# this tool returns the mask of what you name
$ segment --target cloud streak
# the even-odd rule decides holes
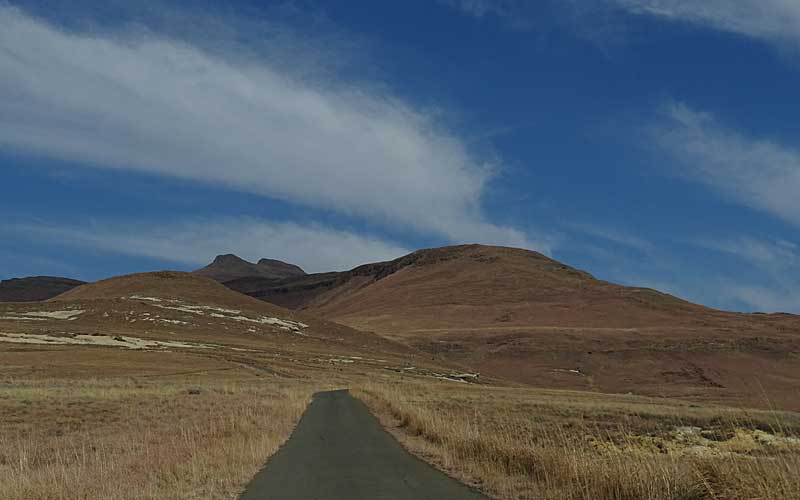
[[[625,246],[639,251],[645,253],[653,252],[656,248],[654,244],[646,239],[639,236],[616,228],[596,224],[574,223],[569,225],[575,231],[619,245]]]
[[[618,13],[646,16],[673,22],[681,22],[778,44],[797,45],[800,41],[800,4],[795,0],[704,0],[700,1],[678,0],[555,0],[535,3],[535,7],[548,7],[555,8],[554,12],[572,15],[572,27],[589,34],[598,41],[604,36],[618,37],[626,21],[617,17]],[[537,16],[537,11],[532,8],[533,2],[522,2],[518,0],[438,0],[443,4],[453,8],[464,14],[479,18],[494,15],[510,21],[512,25],[530,25]],[[597,27],[610,21],[610,25]]]
[[[0,149],[37,154],[103,169],[122,169],[196,181],[365,219],[456,241],[474,241],[533,247],[540,246],[517,229],[488,222],[481,209],[481,197],[494,167],[475,157],[460,138],[439,126],[431,116],[392,96],[363,86],[299,79],[267,61],[244,61],[205,52],[189,44],[161,37],[96,35],[66,32],[7,6],[0,10]]]
[[[795,267],[800,268],[800,248],[795,244],[785,240],[765,241],[751,237],[740,237],[729,239],[713,239],[705,238],[694,240],[694,244],[701,247],[732,255],[749,262],[774,271],[782,272],[789,268]]]
[[[755,38],[781,42],[790,41],[795,43],[800,42],[800,4],[795,0],[708,0],[698,1],[676,0],[606,0],[633,13],[654,16],[670,20],[687,22]]]
[[[673,104],[666,107],[663,114],[664,119],[651,129],[651,139],[659,148],[672,156],[681,165],[679,173],[689,179],[703,183],[736,202],[778,217],[795,225],[800,225],[800,156],[800,151],[789,148],[768,140],[752,138],[722,126],[711,114],[696,111],[683,104]]]
[[[217,254],[234,253],[246,259],[254,261],[264,257],[279,259],[299,265],[309,272],[315,272],[350,269],[366,262],[389,260],[410,253],[407,249],[381,239],[314,224],[302,225],[289,222],[278,222],[246,217],[224,217],[224,218],[177,220],[167,222],[139,221],[100,221],[81,225],[21,224],[4,227],[4,233],[22,235],[42,241],[51,241],[72,247],[94,249],[120,254],[153,258],[196,267],[207,264]]]
[[[794,290],[785,290],[755,285],[730,284],[722,287],[723,293],[734,299],[742,302],[751,306],[753,311],[770,312],[786,312],[796,314],[800,314],[800,291]]]
[[[800,248],[794,243],[782,239],[765,240],[747,236],[741,236],[734,238],[702,238],[692,241],[695,246],[734,256],[747,265],[753,268],[761,279],[761,283],[734,282],[730,277],[720,283],[720,295],[745,303],[755,310],[774,312],[782,311],[800,313]]]

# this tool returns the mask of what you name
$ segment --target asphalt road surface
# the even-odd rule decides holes
[[[290,439],[268,462],[265,468],[252,480],[239,500],[407,500],[487,499],[483,495],[448,477],[405,451],[379,424],[363,404],[344,390],[316,394]]]

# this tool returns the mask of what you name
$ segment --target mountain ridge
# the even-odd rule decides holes
[[[276,280],[305,275],[305,271],[299,266],[274,259],[262,258],[256,263],[252,263],[233,254],[220,254],[210,264],[200,269],[193,271],[194,274],[209,277],[219,282],[223,282],[245,277],[258,277]]]

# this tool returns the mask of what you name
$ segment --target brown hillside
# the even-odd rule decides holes
[[[158,271],[114,277],[75,288],[52,299],[57,302],[104,299],[102,300],[126,298],[135,295],[147,295],[166,299],[171,298],[228,306],[264,308],[264,304],[260,303],[233,291],[209,278],[189,273],[174,271]],[[281,309],[271,304],[268,304],[269,310]]]
[[[364,265],[347,272],[314,274],[277,282],[255,278],[246,278],[225,282],[226,286],[273,303],[310,311],[367,329],[374,329],[400,336],[405,332],[459,326],[479,327],[483,326],[550,325],[577,327],[596,327],[621,328],[694,323],[698,315],[714,313],[708,309],[651,289],[626,287],[598,280],[587,273],[570,267],[536,252],[512,248],[465,245],[417,251],[393,261]]]
[[[455,326],[479,327],[484,326],[545,325],[622,328],[694,321],[693,315],[710,311],[702,307],[650,289],[624,287],[596,279],[588,273],[567,266],[536,252],[509,248],[472,245],[420,251],[380,267],[378,274],[350,280],[346,288],[348,293],[322,294],[307,303],[304,308],[321,314],[354,322],[367,329],[372,329],[373,324],[385,326],[386,315],[398,307],[407,313],[406,318],[391,327],[399,332],[418,329],[449,328]]]
[[[360,329],[373,331],[476,369],[534,385],[703,398],[740,404],[765,405],[779,401],[782,406],[800,407],[800,321],[796,316],[736,314],[713,310],[654,290],[622,286],[606,282],[535,252],[511,248],[468,245],[418,251],[394,261],[365,265],[347,272],[310,275],[277,283],[251,279],[234,281],[225,284],[264,300],[296,308]]]
[[[301,312],[290,310],[249,297],[231,290],[211,279],[184,272],[162,271],[116,277],[78,287],[43,303],[27,306],[11,304],[0,311],[0,332],[40,333],[118,335],[161,341],[185,341],[260,349],[286,350],[300,352],[306,357],[311,353],[359,355],[400,358],[406,362],[418,364],[419,352],[406,346],[371,333],[366,333]],[[67,317],[50,317],[51,313]]]

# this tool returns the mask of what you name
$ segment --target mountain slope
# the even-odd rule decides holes
[[[201,269],[194,271],[195,274],[208,277],[220,282],[246,277],[258,277],[273,280],[280,280],[305,275],[304,271],[298,266],[273,259],[262,259],[254,264],[231,254],[217,256],[212,263]]]
[[[692,323],[694,315],[713,313],[709,309],[654,290],[621,286],[599,280],[587,273],[570,267],[536,252],[511,248],[463,245],[418,251],[393,261],[363,265],[347,272],[314,274],[278,281],[249,277],[226,282],[226,286],[269,302],[306,310],[364,328],[402,336],[403,332],[435,328],[530,325],[586,326],[625,327],[658,325],[667,322]]]
[[[19,302],[40,301],[49,299],[80,285],[84,284],[85,282],[68,278],[44,276],[37,276],[33,277],[17,278],[0,281],[0,302]]]
[[[335,339],[338,343],[365,345],[372,343],[394,345],[372,334],[364,333],[299,312],[290,310],[237,293],[209,278],[189,273],[170,271],[161,271],[116,277],[77,287],[48,301],[48,305],[58,308],[75,308],[86,311],[78,317],[82,322],[98,316],[104,318],[98,322],[105,325],[119,324],[121,318],[136,330],[136,321],[149,321],[155,326],[168,326],[173,329],[185,329],[187,338],[202,334],[206,339],[212,337],[218,341],[226,341],[241,335],[259,340],[269,339],[288,343],[297,342],[300,338],[320,340]],[[153,309],[148,315],[159,320],[136,316],[135,310],[142,307]],[[283,323],[305,325],[299,328],[285,328]],[[297,336],[286,336],[286,332],[297,333]]]
[[[511,248],[466,245],[418,251],[394,261],[364,265],[347,272],[310,275],[276,282],[254,279],[236,280],[225,284],[258,298],[305,311],[363,330],[373,331],[451,361],[455,361],[489,373],[540,386],[692,397],[700,395],[720,401],[764,405],[765,393],[773,402],[800,407],[800,321],[797,316],[737,314],[713,310],[654,290],[621,286],[598,279],[535,252]]]

